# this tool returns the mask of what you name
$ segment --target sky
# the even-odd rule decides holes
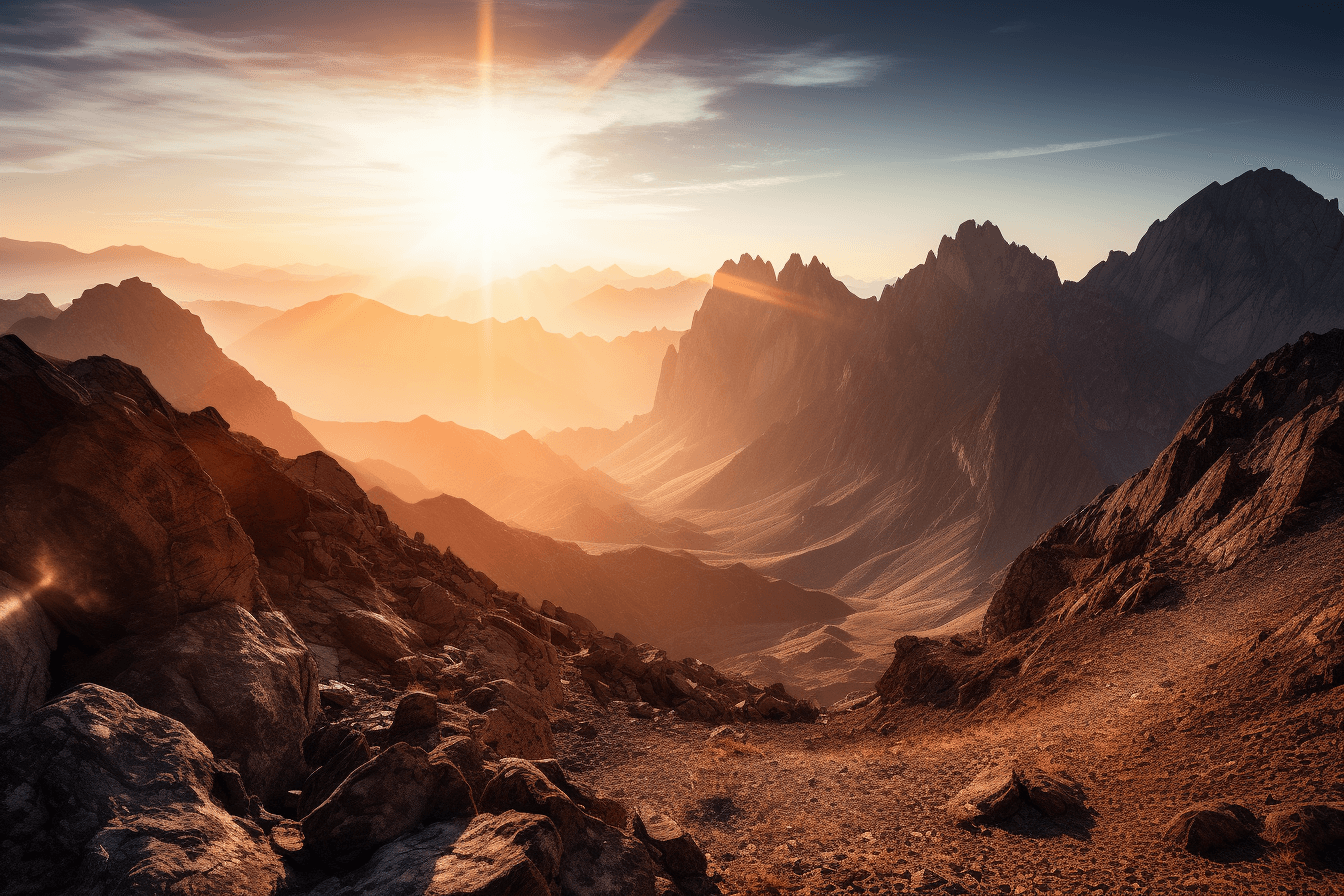
[[[1147,226],[1206,185],[1260,166],[1284,168],[1330,199],[1344,182],[1344,63],[1341,4],[1192,5],[838,2],[734,0],[338,0],[274,2],[147,0],[138,3],[0,2],[0,236],[65,243],[82,251],[133,243],[217,267],[301,262],[399,274],[449,271],[471,280],[553,264],[706,273],[746,251],[781,263],[793,252],[818,257],[836,273],[874,280],[900,276],[965,219],[993,220],[1008,238],[1054,260],[1064,278],[1077,279],[1112,249],[1132,249]]]

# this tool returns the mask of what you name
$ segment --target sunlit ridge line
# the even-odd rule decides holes
[[[802,314],[824,320],[828,316],[818,309],[801,301],[801,297],[775,286],[765,284],[722,271],[714,274],[713,287],[757,301],[782,307]]]

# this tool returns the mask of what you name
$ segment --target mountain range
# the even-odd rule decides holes
[[[710,287],[709,277],[683,280],[670,286],[624,288],[612,285],[605,285],[565,306],[555,317],[558,332],[570,334],[579,332],[609,338],[658,327],[682,330],[689,328],[695,311],[699,308],[705,294]]]
[[[15,320],[0,341],[0,842],[3,893],[110,893],[653,896],[807,893],[1138,892],[1337,893],[1344,876],[1344,334],[1339,284],[1344,215],[1284,173],[1262,169],[1205,189],[1076,283],[988,222],[968,221],[877,299],[858,298],[816,258],[774,265],[749,254],[722,265],[683,339],[660,347],[644,413],[619,427],[499,436],[421,415],[405,423],[339,423],[299,417],[215,343],[198,317],[140,278],[90,287],[62,312],[39,293],[0,307]],[[478,493],[541,527],[557,523],[643,541],[674,530],[699,541],[694,550],[567,542],[503,522],[437,485]],[[333,296],[310,338],[336,332],[388,319],[364,298]],[[830,703],[791,694],[781,678]]]
[[[559,330],[567,307],[606,285],[623,289],[660,289],[673,286],[687,280],[684,274],[668,269],[646,276],[632,276],[615,264],[599,271],[588,266],[572,271],[554,265],[527,272],[516,277],[498,279],[483,287],[465,291],[434,308],[432,313],[474,323],[491,317],[502,322],[518,318],[538,318],[546,328]]]
[[[385,463],[411,477],[407,490],[390,477],[383,487],[410,503],[442,493],[465,499],[500,520],[566,541],[647,545],[670,548],[712,547],[713,542],[696,529],[678,521],[656,522],[639,513],[624,497],[625,489],[598,471],[584,469],[523,431],[501,439],[489,433],[422,416],[408,422],[347,423],[317,420],[301,416],[297,418],[335,454],[362,464]],[[377,467],[367,471],[379,476]]]
[[[1005,565],[1051,523],[1153,460],[1197,403],[1254,358],[1262,340],[1248,343],[1243,330],[1161,328],[1135,309],[1154,283],[1188,284],[1189,319],[1205,320],[1224,295],[1276,295],[1276,326],[1295,335],[1329,317],[1338,300],[1333,247],[1340,231],[1338,208],[1284,174],[1263,169],[1210,187],[1152,227],[1133,256],[1114,255],[1078,283],[1061,283],[1052,263],[1005,239],[992,224],[965,223],[921,264],[869,302],[855,297],[816,259],[807,265],[796,255],[780,270],[749,255],[724,265],[679,347],[666,356],[652,411],[618,430],[557,433],[544,438],[555,449],[595,465],[631,489],[630,496],[646,514],[687,519],[715,539],[723,556],[743,560],[773,576],[840,595],[857,609],[843,627],[857,637],[848,645],[867,660],[881,653],[898,632],[956,629],[977,623]],[[1254,264],[1228,265],[1221,242],[1229,232],[1241,234],[1239,253]],[[786,671],[795,679],[822,685],[805,666]],[[740,668],[762,660],[744,655]]]
[[[589,336],[568,337],[547,331],[534,319],[469,323],[431,315],[413,316],[355,294],[341,294],[293,309],[260,325],[226,348],[230,355],[276,389],[303,414],[320,419],[366,420],[411,419],[425,415],[503,434],[521,430],[617,424],[648,408],[666,349],[679,341],[680,333],[666,330],[646,331],[610,340]]]
[[[15,322],[9,329],[36,350],[57,357],[112,356],[138,367],[175,406],[188,412],[214,406],[236,429],[258,438],[287,456],[296,456],[321,448],[320,443],[295,420],[288,406],[276,398],[275,393],[222,351],[206,331],[199,318],[184,309],[151,284],[134,277],[116,286],[107,283],[88,289],[65,310],[53,317],[31,317]]]
[[[285,309],[335,293],[369,286],[369,277],[348,272],[331,273],[319,268],[305,274],[250,265],[220,270],[138,246],[111,246],[86,254],[60,244],[0,238],[0,294],[45,292],[59,304],[79,296],[92,284],[137,278],[154,283],[180,301],[230,301]]]
[[[713,662],[771,641],[801,625],[837,622],[850,612],[847,604],[830,595],[769,578],[739,563],[723,569],[705,564],[687,552],[658,550],[644,545],[590,552],[579,546],[500,522],[461,498],[443,495],[410,504],[376,487],[369,494],[399,526],[423,533],[429,542],[452,552],[508,589],[521,592],[534,601],[548,601],[598,621],[606,628],[641,641],[657,643],[677,656],[693,656]],[[815,694],[821,699],[840,695]]]

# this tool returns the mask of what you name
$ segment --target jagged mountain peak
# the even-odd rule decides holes
[[[1212,229],[1224,234],[1249,231],[1264,239],[1304,238],[1315,248],[1338,249],[1344,232],[1344,216],[1339,211],[1337,198],[1329,200],[1288,173],[1278,169],[1262,168],[1246,172],[1224,184],[1213,182],[1181,205],[1164,221],[1157,222],[1139,245],[1159,239],[1162,230],[1174,228],[1193,228]]]
[[[777,279],[773,264],[758,255],[753,257],[748,253],[743,253],[736,262],[730,259],[724,261],[713,279],[716,286],[720,285],[721,275],[727,275],[723,279],[730,280],[736,278],[769,285],[774,285]]]
[[[998,227],[988,220],[979,225],[973,219],[962,222],[954,236],[943,236],[936,252],[930,251],[923,263],[883,290],[883,299],[888,301],[912,290],[921,292],[940,281],[951,284],[963,294],[981,296],[987,299],[1014,293],[1030,293],[1043,294],[1059,287],[1060,281],[1054,262],[1033,253],[1028,247],[1007,241]]]
[[[1344,220],[1337,205],[1280,169],[1250,170],[1224,184],[1212,183],[1148,229],[1132,254],[1114,252],[1080,282],[1116,308],[1148,321],[1168,335],[1194,348],[1204,358],[1237,369],[1310,331],[1331,329],[1344,315]]]

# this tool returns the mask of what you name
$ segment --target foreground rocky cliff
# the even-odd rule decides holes
[[[585,731],[585,711],[717,721],[815,719],[815,705],[596,631],[589,621],[548,604],[537,610],[446,553],[398,530],[334,460],[318,452],[289,460],[231,428],[212,408],[184,415],[165,401],[139,370],[105,356],[70,362],[47,359],[11,335],[0,339],[0,533],[4,616],[0,618],[0,791],[5,833],[0,845],[4,892],[389,893],[712,893],[703,856],[687,834],[651,806],[622,806],[571,783],[554,759],[555,727]]]
[[[1344,771],[1338,760],[1344,705],[1344,540],[1344,330],[1308,335],[1263,359],[1199,407],[1154,464],[1059,523],[1016,559],[990,603],[980,632],[943,639],[901,637],[891,665],[879,684],[870,723],[887,732],[923,726],[950,728],[1010,723],[1038,733],[1043,742],[1083,721],[1090,730],[1072,740],[1070,767],[1078,776],[1101,755],[1131,772],[1113,786],[1143,789],[1170,817],[1149,819],[1148,835],[1223,861],[1250,861],[1269,849],[1288,859],[1337,865],[1344,840]],[[1031,794],[1020,773],[1006,766],[987,774],[948,804],[961,820],[986,825],[1010,818]]]

